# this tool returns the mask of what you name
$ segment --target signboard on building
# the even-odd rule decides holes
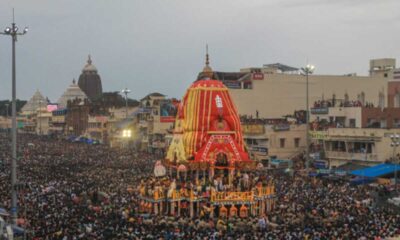
[[[253,73],[252,75],[252,79],[255,80],[263,80],[264,78],[264,74],[262,73]]]
[[[56,104],[48,104],[47,106],[47,110],[48,112],[52,112],[58,109],[58,105]]]
[[[264,134],[264,125],[260,124],[246,124],[241,126],[243,130],[242,130],[244,134]]]
[[[323,131],[310,131],[309,133],[312,139],[321,140],[326,139],[327,137],[327,132]]]
[[[318,169],[323,169],[327,168],[327,162],[323,160],[318,160],[314,161],[314,167]]]
[[[329,110],[327,107],[319,107],[315,108],[311,108],[311,114],[328,114]]]
[[[21,121],[18,121],[17,124],[17,128],[20,129],[24,128],[25,126],[25,122]]]
[[[223,82],[226,87],[232,89],[241,89],[241,82],[237,81],[233,81],[225,80]]]
[[[278,125],[274,125],[273,128],[274,131],[286,131],[290,130],[290,125],[288,124],[276,124]]]
[[[329,169],[317,169],[317,173],[320,174],[330,174],[331,172],[331,170]]]
[[[268,155],[268,148],[264,147],[252,147],[252,152],[254,152],[254,153],[259,155],[266,156]]]
[[[288,160],[276,159],[271,159],[270,161],[271,165],[274,165],[279,168],[287,168],[292,166],[292,160]]]
[[[175,121],[175,117],[177,113],[177,106],[174,105],[171,100],[162,100],[160,103],[160,122],[164,122],[162,123],[169,122],[173,122]]]

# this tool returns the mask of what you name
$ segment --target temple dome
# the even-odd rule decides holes
[[[30,113],[36,112],[40,105],[44,104],[47,106],[48,101],[47,100],[40,92],[41,91],[37,90],[27,103],[22,107],[21,111],[29,114]]]
[[[66,90],[63,94],[58,101],[58,104],[59,108],[63,108],[67,107],[67,104],[69,100],[79,99],[83,100],[88,98],[87,97],[86,94],[82,91],[76,83],[74,78],[72,83]]]
[[[79,87],[86,95],[92,101],[102,96],[102,83],[96,67],[92,64],[91,56],[89,54],[88,58],[87,63],[84,67],[78,81],[78,85]]]
[[[82,72],[97,72],[97,67],[96,69],[95,65],[92,64],[91,56],[89,54],[88,58],[87,63],[82,70]]]

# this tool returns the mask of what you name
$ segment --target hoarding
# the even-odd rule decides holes
[[[222,82],[224,83],[224,84],[227,88],[234,89],[241,89],[241,82],[237,81],[232,81],[226,80]]]
[[[263,134],[265,131],[264,125],[262,124],[246,124],[242,125],[242,130],[244,134]]]
[[[266,156],[268,155],[268,148],[264,147],[252,147],[252,152],[253,152],[259,155]]]
[[[263,80],[264,78],[264,74],[262,73],[253,73],[252,78],[254,80]]]
[[[325,107],[318,107],[314,108],[311,108],[311,113],[314,114],[328,114],[329,112],[329,108]]]
[[[172,103],[172,101],[168,100],[164,100],[160,102],[160,122],[173,122],[175,121],[175,117],[177,113],[177,106]]]
[[[52,112],[58,109],[58,105],[54,104],[51,104],[47,105],[47,110],[48,112]]]

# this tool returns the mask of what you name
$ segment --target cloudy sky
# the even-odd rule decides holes
[[[78,78],[89,53],[101,76],[104,91],[116,91],[127,87],[132,90],[131,97],[140,98],[150,92],[158,91],[172,97],[180,97],[204,65],[205,44],[209,44],[212,68],[221,71],[237,71],[243,67],[257,67],[267,63],[279,62],[297,67],[305,65],[307,60],[317,66],[316,74],[342,74],[355,72],[361,75],[367,75],[369,59],[387,57],[400,58],[400,16],[398,12],[400,1],[396,0],[213,0],[192,1],[188,0],[37,0],[2,0],[0,11],[0,29],[9,26],[12,20],[12,8],[15,8],[16,20],[19,27],[29,26],[29,33],[17,41],[17,86],[19,99],[27,99],[38,89],[51,100],[56,102],[73,78]],[[0,99],[11,98],[11,39],[0,34]]]

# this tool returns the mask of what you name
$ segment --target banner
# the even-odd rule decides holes
[[[237,81],[224,80],[223,83],[227,88],[234,89],[241,89],[241,82]]]
[[[242,125],[243,133],[246,134],[264,134],[265,131],[264,126],[263,124],[249,124],[245,125]]]
[[[48,112],[52,112],[58,109],[58,105],[54,104],[48,104],[47,106],[47,110]]]
[[[268,154],[268,148],[264,147],[252,147],[252,152],[253,152],[259,155],[267,156]]]
[[[253,73],[252,78],[254,80],[263,80],[264,78],[264,74],[262,73]]]
[[[325,131],[310,131],[309,133],[312,139],[321,140],[326,139],[327,137],[327,132]]]
[[[274,131],[286,131],[290,130],[290,125],[288,124],[277,124],[279,125],[274,125],[273,128]]]
[[[319,107],[315,108],[311,108],[311,114],[328,114],[329,110],[327,107]]]
[[[169,122],[173,122],[175,121],[175,117],[177,113],[177,109],[176,105],[173,104],[171,100],[162,100],[160,103],[160,122],[164,122],[162,123]]]

